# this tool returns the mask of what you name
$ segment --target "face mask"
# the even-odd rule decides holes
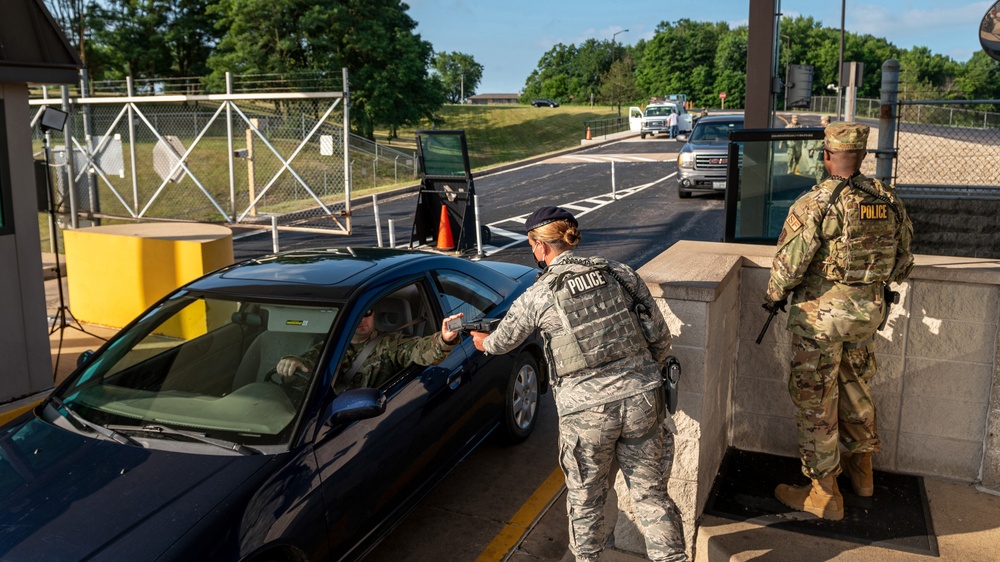
[[[543,270],[547,268],[547,264],[544,259],[540,260],[535,258],[535,247],[537,247],[537,242],[535,246],[532,246],[529,241],[529,247],[531,251],[532,259],[535,260],[538,268]]]

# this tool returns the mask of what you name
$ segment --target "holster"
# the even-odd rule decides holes
[[[673,356],[668,356],[661,371],[663,399],[668,411],[671,415],[676,412],[678,397],[678,385],[681,372],[681,366],[678,360]]]

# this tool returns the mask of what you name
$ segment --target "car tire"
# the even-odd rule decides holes
[[[505,400],[503,426],[503,440],[509,444],[516,444],[522,442],[532,433],[539,414],[540,400],[540,375],[537,361],[530,353],[524,352],[517,357],[508,379],[505,395]]]
[[[641,133],[640,136],[640,138],[644,140],[646,136],[646,133]]]
[[[692,196],[692,192],[683,190],[684,189],[678,189],[678,194],[679,198],[684,199],[689,198]]]

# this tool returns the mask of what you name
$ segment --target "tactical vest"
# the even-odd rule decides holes
[[[881,181],[862,177],[853,178],[853,186],[849,186],[835,201],[831,197],[830,206],[839,205],[843,212],[842,233],[837,239],[824,240],[817,252],[813,264],[817,265],[818,273],[825,279],[845,284],[868,284],[888,281],[895,263],[896,247],[895,232],[900,221],[896,199]]]
[[[638,353],[647,346],[635,316],[630,312],[627,299],[623,289],[608,272],[608,262],[599,257],[550,265],[539,280],[547,283],[554,295],[555,307],[566,333],[551,338],[550,345],[556,376],[563,377],[586,368],[592,368]]]

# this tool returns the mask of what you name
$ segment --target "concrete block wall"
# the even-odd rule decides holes
[[[762,308],[774,247],[681,241],[638,270],[668,320],[673,336],[673,351],[683,365],[678,411],[673,417],[678,429],[669,489],[682,514],[689,547],[727,447],[797,457],[794,409],[787,391],[791,345],[785,314],[778,314],[760,345],[754,343],[768,315]],[[901,294],[901,306],[894,307],[886,327],[876,338],[877,373],[872,383],[883,449],[874,457],[877,469],[955,479],[1000,492],[1000,260],[918,255],[915,269],[907,282],[895,287]],[[644,554],[642,539],[631,518],[621,475],[615,485],[624,517],[620,517],[614,532],[618,549]]]
[[[876,469],[949,478],[996,487],[997,477],[986,479],[986,466],[997,467],[997,453],[986,449],[987,437],[996,439],[998,401],[990,399],[996,385],[1000,308],[1000,280],[970,279],[957,270],[917,267],[909,280],[895,288],[901,292],[901,305],[893,309],[886,329],[877,334],[875,347],[878,370],[871,386],[876,405],[882,449],[874,458]],[[767,259],[748,260],[743,272],[738,370],[735,383],[732,446],[742,449],[796,457],[794,410],[786,392],[791,354],[790,335],[783,327],[788,317],[779,313],[760,347],[753,342],[767,314],[760,308],[769,273]],[[993,436],[987,429],[993,422]]]

